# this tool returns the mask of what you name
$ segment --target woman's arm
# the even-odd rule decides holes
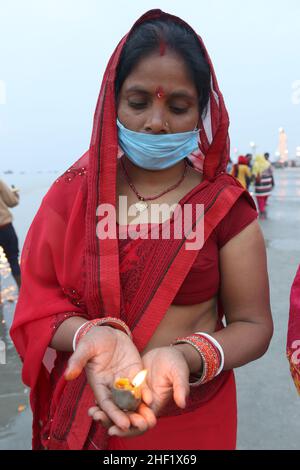
[[[221,291],[221,296],[226,318],[227,326],[224,330],[217,332],[212,335],[216,338],[224,349],[225,361],[225,369],[236,368],[255,360],[262,356],[267,350],[273,334],[273,323],[271,314],[266,252],[264,239],[258,222],[254,221],[241,232],[227,243],[220,251]]]
[[[50,347],[56,350],[69,352],[73,351],[73,340],[75,333],[80,326],[84,324],[87,320],[79,316],[75,316],[65,320],[61,324],[57,329],[54,335],[50,344]]]
[[[232,239],[220,250],[221,294],[227,325],[225,329],[211,334],[222,346],[225,358],[224,369],[228,370],[242,366],[261,357],[267,350],[273,334],[273,324],[270,305],[266,252],[264,239],[258,222],[254,221]],[[175,346],[184,356],[191,373],[199,372],[201,362],[198,354],[193,347],[187,344],[181,344]]]

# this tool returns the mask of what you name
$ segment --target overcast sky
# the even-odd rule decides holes
[[[274,154],[277,146],[279,126],[287,131],[290,155],[294,155],[300,139],[300,0],[211,0],[207,1],[197,0],[116,0],[112,1],[90,0],[0,0],[0,170],[52,169],[63,170],[79,158],[89,145],[94,110],[105,66],[117,43],[141,14],[152,8],[160,8],[183,18],[202,36],[215,67],[219,83],[229,111],[231,123],[230,134],[233,155],[235,147],[240,154],[250,151],[250,141],[255,141],[260,152],[267,150]]]

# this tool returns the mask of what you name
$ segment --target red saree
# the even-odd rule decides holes
[[[101,240],[96,235],[96,228],[100,218],[96,215],[99,204],[110,204],[116,207],[116,174],[118,149],[114,87],[116,67],[128,34],[120,42],[112,56],[105,72],[95,114],[90,149],[71,168],[54,183],[45,197],[27,235],[21,256],[22,285],[11,331],[12,338],[23,361],[23,380],[31,389],[31,405],[33,412],[33,449],[83,449],[90,433],[92,423],[86,412],[95,401],[83,371],[79,379],[66,383],[63,374],[70,354],[52,351],[48,346],[57,327],[68,317],[74,315],[91,319],[101,316],[120,316],[131,327],[134,341],[140,351],[144,349],[171,303],[197,255],[199,250],[186,250],[186,238],[163,240],[138,240],[131,250],[120,244],[117,236]],[[251,197],[233,177],[224,174],[229,156],[228,116],[209,56],[205,51],[211,69],[212,79],[209,111],[205,120],[199,123],[202,129],[199,151],[190,157],[192,162],[203,162],[203,181],[183,198],[181,204],[190,203],[193,207],[191,229],[197,229],[199,222],[195,208],[196,204],[204,204],[204,242],[240,197],[246,197],[250,204],[255,207]],[[203,436],[204,448],[234,448],[236,431],[235,391],[233,373],[227,370],[211,382],[192,392],[186,410],[182,411],[179,419],[191,422],[191,413],[202,413],[202,426],[207,429],[208,442]],[[160,421],[170,429],[167,419],[175,419],[179,412],[171,404]],[[105,430],[101,428],[100,448],[117,447],[117,440],[108,442]],[[136,24],[146,20],[167,15],[159,10],[151,10],[140,18]],[[229,424],[224,428],[209,418],[213,407],[215,420],[218,414]],[[175,448],[185,448],[185,441],[173,439]],[[151,447],[160,445],[153,436]],[[225,412],[227,397],[230,420]],[[220,319],[224,316],[220,302]],[[224,443],[218,439],[218,432],[224,439]],[[183,22],[180,18],[172,17],[176,21]]]
[[[289,324],[288,326],[287,349],[287,356],[290,364],[290,368],[292,376],[294,380],[297,390],[300,396],[300,265],[296,275],[291,289],[290,300]]]

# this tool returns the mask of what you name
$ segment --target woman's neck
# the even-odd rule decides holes
[[[123,160],[125,168],[130,178],[134,185],[136,184],[140,187],[149,188],[154,188],[152,189],[163,187],[167,184],[169,185],[179,180],[183,173],[185,168],[185,161],[183,160],[179,162],[175,165],[173,167],[161,170],[149,170],[141,168],[132,163],[126,156],[123,156],[124,160]]]

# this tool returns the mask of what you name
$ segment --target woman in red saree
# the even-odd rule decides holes
[[[298,392],[300,396],[300,265],[299,267],[292,285],[290,296],[290,302],[289,323],[288,327],[287,348],[287,355],[290,365],[290,370]]]
[[[265,248],[253,200],[237,181],[225,172],[229,156],[228,116],[212,65],[201,38],[181,19],[157,10],[151,10],[141,17],[117,46],[106,68],[96,109],[90,148],[49,190],[28,232],[21,259],[23,281],[11,334],[23,362],[23,381],[31,387],[31,405],[33,412],[33,449],[234,449],[236,442],[236,396],[233,369],[258,358],[267,350],[272,334],[272,330]],[[126,196],[130,205],[143,202],[139,193],[155,195],[155,201],[184,208],[189,205],[192,209],[188,230],[182,237],[129,239],[120,235],[125,226],[112,217],[113,234],[107,237],[99,237],[99,227],[105,218],[99,207],[117,208],[123,218],[119,196]],[[155,160],[155,151],[139,157],[159,166],[155,171],[132,162],[131,157],[118,142],[117,118],[128,132],[176,138],[184,133],[194,134],[195,127],[201,129],[197,150],[182,155],[174,165],[161,168],[162,159]],[[200,356],[190,344],[171,345],[179,336],[184,337],[198,331],[207,332],[223,347],[225,360],[222,372],[206,384],[189,389],[189,375],[200,371]],[[148,369],[147,384],[143,392],[143,402],[136,413],[126,413],[118,409],[111,400],[110,389],[119,374],[131,378],[143,368]],[[132,331],[132,340],[123,332],[108,326],[94,326],[79,342],[73,355],[72,346],[75,333],[86,321],[103,317],[121,318]],[[203,248],[187,249],[187,242],[191,234],[196,236],[203,226]],[[152,225],[161,231],[165,223],[176,224],[176,210],[169,220],[150,219]],[[196,208],[200,205],[205,208],[200,217]],[[221,323],[225,314],[226,327]]]

